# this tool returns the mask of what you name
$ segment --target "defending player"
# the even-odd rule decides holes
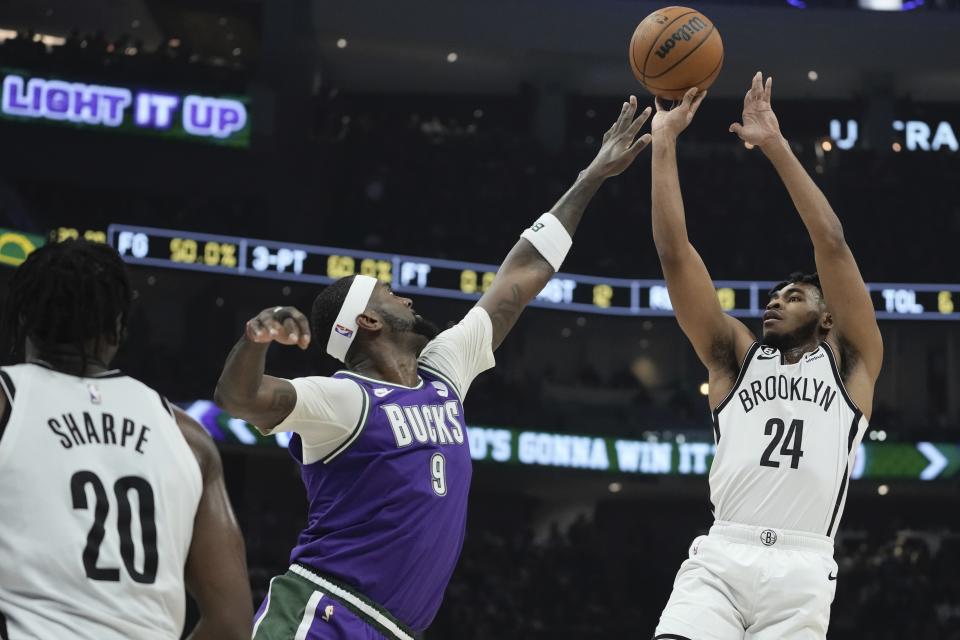
[[[757,74],[744,100],[743,122],[729,129],[763,151],[781,177],[812,240],[819,277],[795,274],[772,290],[763,317],[761,341],[741,322],[723,313],[704,263],[688,241],[676,163],[676,137],[688,126],[705,95],[692,88],[678,106],[668,112],[660,103],[653,121],[653,234],[677,319],[709,373],[709,401],[713,414],[717,452],[709,476],[715,522],[707,536],[696,539],[676,578],[674,588],[656,630],[655,639],[690,640],[788,640],[825,639],[837,576],[832,540],[842,514],[851,465],[869,417],[883,350],[873,306],[836,214],[784,140],[771,107],[771,80]]]
[[[202,618],[190,637],[194,640],[237,640],[250,637],[252,603],[245,563],[244,544],[225,491],[219,454],[203,428],[149,387],[108,367],[125,336],[132,292],[122,260],[110,246],[74,240],[44,246],[30,255],[13,276],[3,311],[3,336],[14,351],[25,350],[25,363],[0,369],[0,572],[0,639],[179,640],[185,620],[184,583],[198,603]]]
[[[217,388],[216,401],[229,412],[258,426],[264,433],[294,432],[289,449],[301,467],[309,502],[308,523],[291,555],[290,571],[272,580],[269,592],[256,617],[255,640],[411,638],[426,629],[434,617],[461,550],[472,470],[462,402],[475,376],[494,365],[493,351],[500,345],[526,305],[542,290],[562,263],[585,208],[604,180],[625,170],[648,143],[649,135],[636,138],[651,109],[634,118],[637,102],[632,96],[603,140],[599,153],[555,206],[526,231],[507,256],[490,288],[460,323],[441,334],[413,310],[412,301],[394,294],[388,285],[363,275],[340,279],[315,298],[310,323],[293,307],[267,309],[247,323],[245,333],[229,356]],[[266,353],[271,341],[307,348],[312,337],[347,367],[333,376],[286,380],[264,375]]]

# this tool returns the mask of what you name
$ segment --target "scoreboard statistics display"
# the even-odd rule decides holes
[[[108,227],[107,240],[129,264],[290,281],[329,284],[342,277],[358,274],[373,276],[390,285],[398,292],[466,300],[477,300],[493,281],[497,268],[493,265],[193,232],[115,224]],[[609,278],[558,272],[531,305],[587,313],[629,316],[671,316],[673,312],[665,282],[661,280]],[[960,320],[960,284],[869,283],[868,287],[879,319]],[[737,317],[760,317],[773,281],[715,281],[718,299],[725,312]]]

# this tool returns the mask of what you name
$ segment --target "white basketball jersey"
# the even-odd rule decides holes
[[[710,473],[710,489],[715,518],[720,521],[808,532],[833,537],[842,514],[850,472],[858,446],[868,424],[843,387],[832,348],[824,342],[816,350],[803,355],[796,364],[785,364],[778,349],[754,344],[748,353],[733,389],[714,411],[714,425],[717,449]]]
[[[185,617],[184,570],[202,487],[201,469],[163,397],[138,381],[113,371],[90,379],[60,373],[32,363],[0,369],[0,384],[9,402],[8,412],[0,422],[0,636],[16,639],[143,640],[179,640]]]

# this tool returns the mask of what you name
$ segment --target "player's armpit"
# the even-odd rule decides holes
[[[195,518],[193,535],[185,570],[186,587],[199,606],[201,617],[189,640],[238,640],[251,638],[253,609],[245,558],[245,544],[225,489],[221,459],[213,441],[200,425],[180,410],[175,410],[177,421],[200,466],[203,479],[203,490]]]

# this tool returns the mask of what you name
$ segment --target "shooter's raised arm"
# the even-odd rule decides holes
[[[773,165],[787,189],[813,243],[817,269],[833,323],[830,339],[845,358],[844,370],[854,375],[846,381],[854,399],[868,415],[873,393],[873,384],[879,374],[883,356],[883,345],[873,305],[857,264],[844,236],[842,225],[826,198],[795,156],[783,135],[771,106],[772,78],[763,81],[762,74],[758,71],[744,100],[743,123],[733,123],[729,129],[743,140],[761,149]]]
[[[741,359],[755,338],[741,322],[725,314],[720,305],[710,276],[699,254],[689,241],[678,174],[676,145],[679,134],[689,125],[706,94],[694,88],[687,92],[682,101],[670,110],[657,98],[657,110],[652,123],[653,148],[652,171],[652,221],[654,241],[666,281],[672,305],[680,326],[691,342],[700,359],[710,372],[710,404],[716,406],[732,385]]]

